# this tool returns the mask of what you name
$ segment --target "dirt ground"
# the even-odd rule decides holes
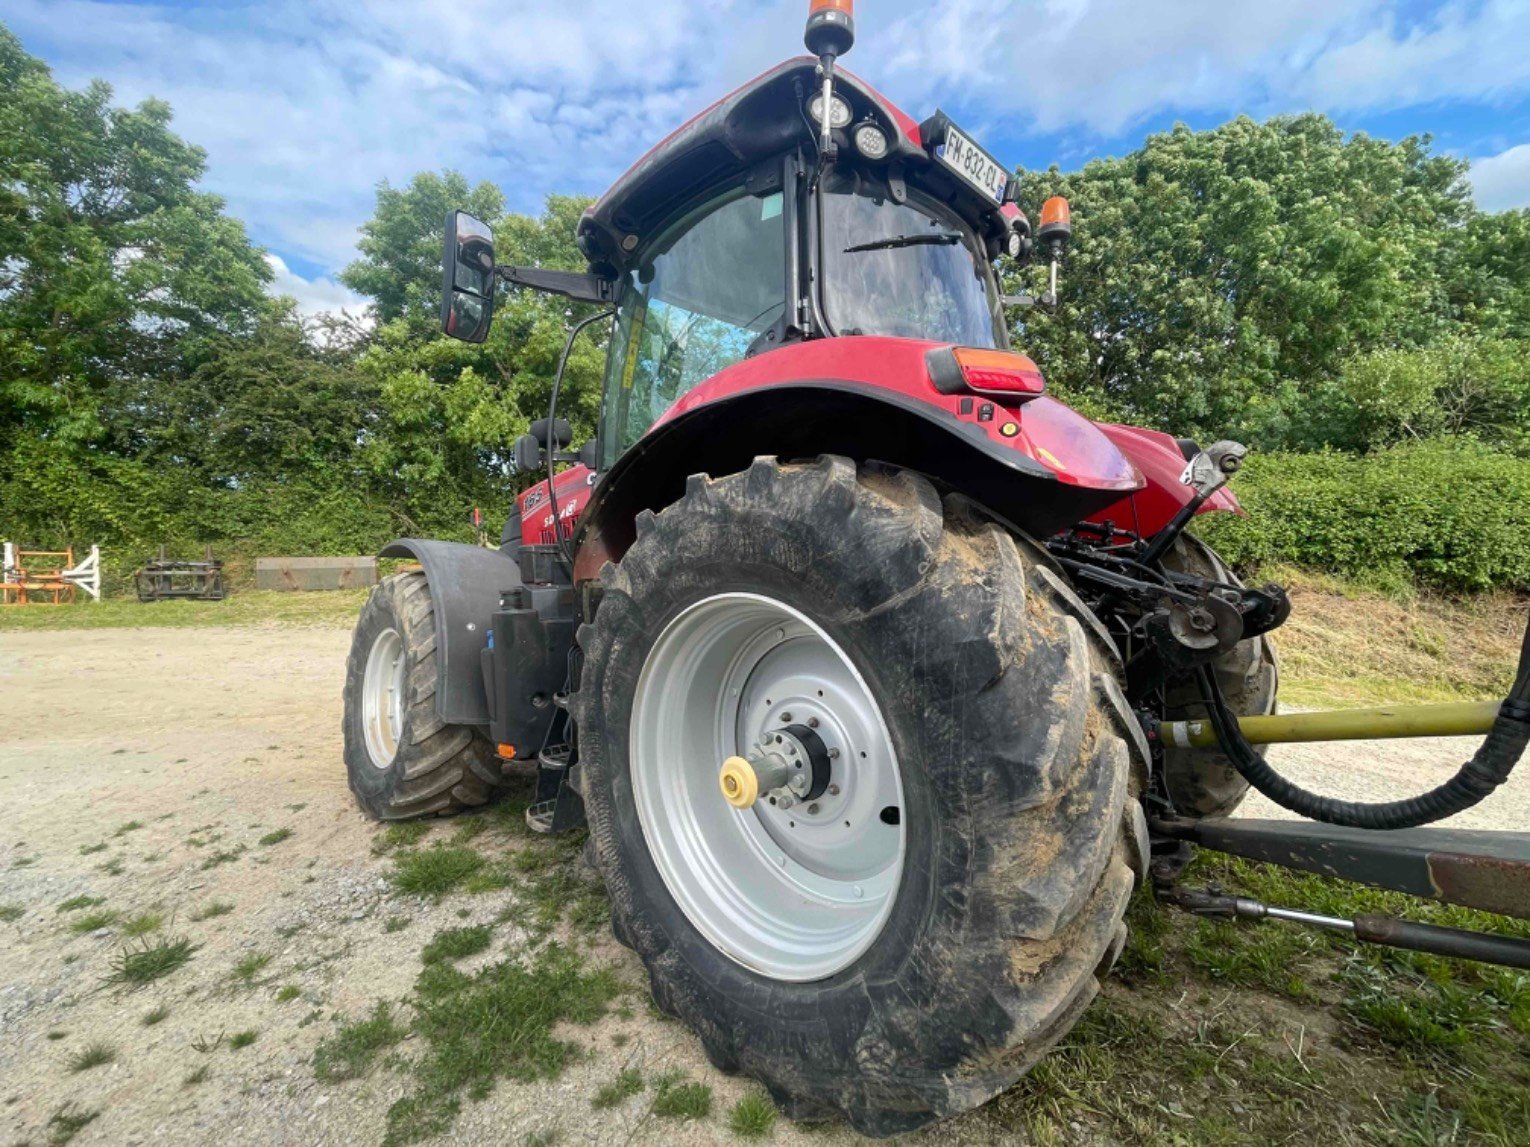
[[[386,879],[392,861],[373,852],[377,832],[350,800],[340,756],[340,697],[348,628],[241,628],[0,632],[0,902],[24,910],[0,929],[0,1133],[3,1142],[49,1142],[51,1117],[67,1104],[101,1113],[74,1138],[75,1143],[379,1143],[389,1107],[407,1086],[395,1071],[332,1085],[316,1081],[312,1053],[341,1016],[357,1017],[378,1000],[402,1001],[420,973],[422,945],[442,928],[495,919],[515,890],[433,901],[397,894]],[[501,1081],[483,1101],[467,1101],[445,1141],[520,1143],[555,1129],[562,1142],[731,1142],[726,1112],[751,1086],[712,1071],[689,1033],[635,1001],[592,1026],[559,1031],[591,1050],[554,1081],[530,1084]],[[1299,779],[1328,791],[1373,799],[1419,788],[1447,776],[1473,748],[1468,740],[1413,745],[1403,754],[1366,744],[1280,751],[1273,758]],[[653,1119],[643,1094],[598,1112],[589,1100],[629,1065],[651,1075],[673,1067],[714,1088],[713,1114],[693,1123]],[[104,982],[124,945],[123,922],[145,912],[164,916],[158,935],[184,935],[199,946],[186,967],[138,991],[120,991]],[[1522,829],[1530,806],[1530,776],[1525,770],[1462,824]],[[59,905],[80,896],[101,897],[117,921],[80,933]],[[774,1142],[852,1143],[845,1129],[807,1130],[780,1121]],[[603,936],[588,954],[638,984],[637,961]],[[116,1050],[113,1063],[72,1072],[69,1059],[98,1041]],[[502,956],[514,938],[500,929],[493,950],[463,963],[466,969]],[[233,969],[252,954],[273,957],[243,984]],[[254,1042],[235,1051],[224,1036],[256,1031]],[[224,915],[197,919],[215,901],[234,906]],[[265,845],[260,838],[281,828],[291,836]],[[162,1006],[169,1015],[150,1026],[143,1019]]]

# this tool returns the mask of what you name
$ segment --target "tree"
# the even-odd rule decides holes
[[[24,433],[62,444],[107,443],[126,451],[135,446],[131,409],[145,389],[182,371],[188,353],[200,339],[248,330],[267,303],[263,288],[272,276],[259,249],[250,244],[241,223],[225,215],[220,198],[196,190],[206,155],[171,132],[169,105],[150,99],[134,109],[112,108],[110,87],[96,80],[79,92],[67,91],[0,26],[0,453]],[[121,405],[116,412],[103,408],[109,392]]]
[[[1058,316],[1021,315],[1020,337],[1064,393],[1089,396],[1118,415],[1182,433],[1243,434],[1268,442],[1283,442],[1302,415],[1304,392],[1314,381],[1333,377],[1350,357],[1385,347],[1425,345],[1453,321],[1441,260],[1473,216],[1461,161],[1430,154],[1427,137],[1392,144],[1362,135],[1345,136],[1325,117],[1308,114],[1258,123],[1243,117],[1205,133],[1178,126],[1123,158],[1092,161],[1077,173],[1021,173],[1025,204],[1033,218],[1047,195],[1066,194],[1072,202],[1077,236],[1066,266],[1063,310]]]
[[[366,444],[366,465],[374,480],[387,486],[396,500],[420,503],[427,488],[442,502],[501,504],[530,478],[509,474],[510,444],[547,412],[553,378],[571,325],[594,309],[521,288],[499,290],[491,333],[483,345],[470,345],[448,338],[439,329],[441,230],[449,206],[461,206],[493,226],[499,263],[582,270],[586,264],[575,243],[576,226],[589,200],[550,195],[541,217],[498,213],[496,191],[483,183],[473,190],[457,172],[416,176],[406,191],[380,188],[376,216],[363,227],[365,257],[346,270],[346,282],[373,299],[382,322],[358,366],[379,400],[376,434]],[[579,436],[593,435],[599,406],[599,382],[604,359],[603,330],[591,330],[571,350],[558,413],[570,419]]]

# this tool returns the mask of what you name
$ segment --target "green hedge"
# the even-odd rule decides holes
[[[1201,519],[1196,528],[1229,560],[1242,568],[1277,560],[1385,585],[1417,579],[1450,590],[1530,589],[1530,459],[1499,453],[1457,438],[1397,447],[1361,456],[1342,454],[1253,454],[1233,485],[1250,516],[1218,514]],[[419,492],[402,508],[355,484],[267,483],[236,488],[209,488],[190,472],[101,456],[90,467],[68,466],[39,443],[11,454],[18,466],[0,477],[0,536],[31,546],[102,544],[105,565],[115,584],[163,541],[181,556],[192,556],[207,542],[226,559],[281,554],[372,553],[393,535],[414,534],[472,540],[467,513],[476,500],[495,529],[511,505],[508,490]]]
[[[1249,517],[1218,514],[1196,527],[1228,560],[1241,567],[1277,560],[1368,581],[1395,581],[1408,576],[1450,590],[1479,590],[1497,587],[1530,590],[1530,459],[1499,453],[1462,439],[1409,444],[1360,456],[1333,453],[1252,455],[1233,485]]]

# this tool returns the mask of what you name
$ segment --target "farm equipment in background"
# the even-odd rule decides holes
[[[25,550],[7,541],[3,546],[3,564],[0,568],[0,605],[48,604],[53,605],[74,603],[77,588],[84,589],[94,601],[100,601],[101,592],[100,554],[98,546],[92,546],[87,557],[76,564],[72,545],[60,551]]]
[[[1202,913],[1349,928],[1360,939],[1530,967],[1530,943],[1381,920],[1342,921],[1177,885],[1191,844],[1530,918],[1530,835],[1420,828],[1481,800],[1505,779],[1530,738],[1530,632],[1513,689],[1503,704],[1365,717],[1275,716],[1279,669],[1270,637],[1291,611],[1281,586],[1246,586],[1188,528],[1199,514],[1239,510],[1227,486],[1247,452],[1232,441],[1202,447],[1155,430],[1092,422],[1051,397],[1037,364],[1011,347],[994,262],[1047,263],[1047,289],[1033,303],[1054,310],[1073,220],[1065,200],[1048,200],[1033,233],[1013,176],[941,112],[918,123],[837,64],[855,38],[849,0],[811,0],[806,57],[789,60],[721,99],[653,148],[584,214],[576,232],[586,271],[499,265],[488,225],[453,211],[443,249],[442,329],[472,343],[487,336],[499,283],[557,294],[587,309],[571,329],[547,414],[513,447],[516,466],[546,478],[522,494],[498,550],[410,537],[382,549],[420,564],[379,584],[359,617],[348,662],[343,733],[350,788],[369,815],[390,820],[481,806],[517,770],[538,772],[529,826],[546,833],[589,825],[592,858],[611,894],[613,933],[645,962],[657,1006],[689,1024],[718,1068],[752,1074],[795,1119],[839,1114],[867,1135],[898,1134],[976,1106],[1011,1084],[1074,1025],[1122,949],[1132,888],[1150,879],[1163,900]],[[1262,744],[1340,732],[1484,732],[1484,745],[1456,777],[1425,796],[1379,806],[1345,803],[1298,790],[1264,762]],[[610,323],[599,432],[578,451],[556,405],[568,349],[583,329]],[[1251,785],[1308,821],[1231,819]]]
[[[161,546],[157,557],[146,561],[134,574],[135,588],[139,602],[150,602],[173,599],[216,601],[224,598],[223,561],[213,558],[210,547],[206,547],[201,561],[188,561],[168,558],[166,546]]]

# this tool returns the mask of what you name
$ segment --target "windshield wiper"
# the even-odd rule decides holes
[[[892,237],[851,246],[844,249],[842,253],[850,253],[901,248],[922,245],[953,245],[961,242],[961,234],[949,232],[940,232]]]

